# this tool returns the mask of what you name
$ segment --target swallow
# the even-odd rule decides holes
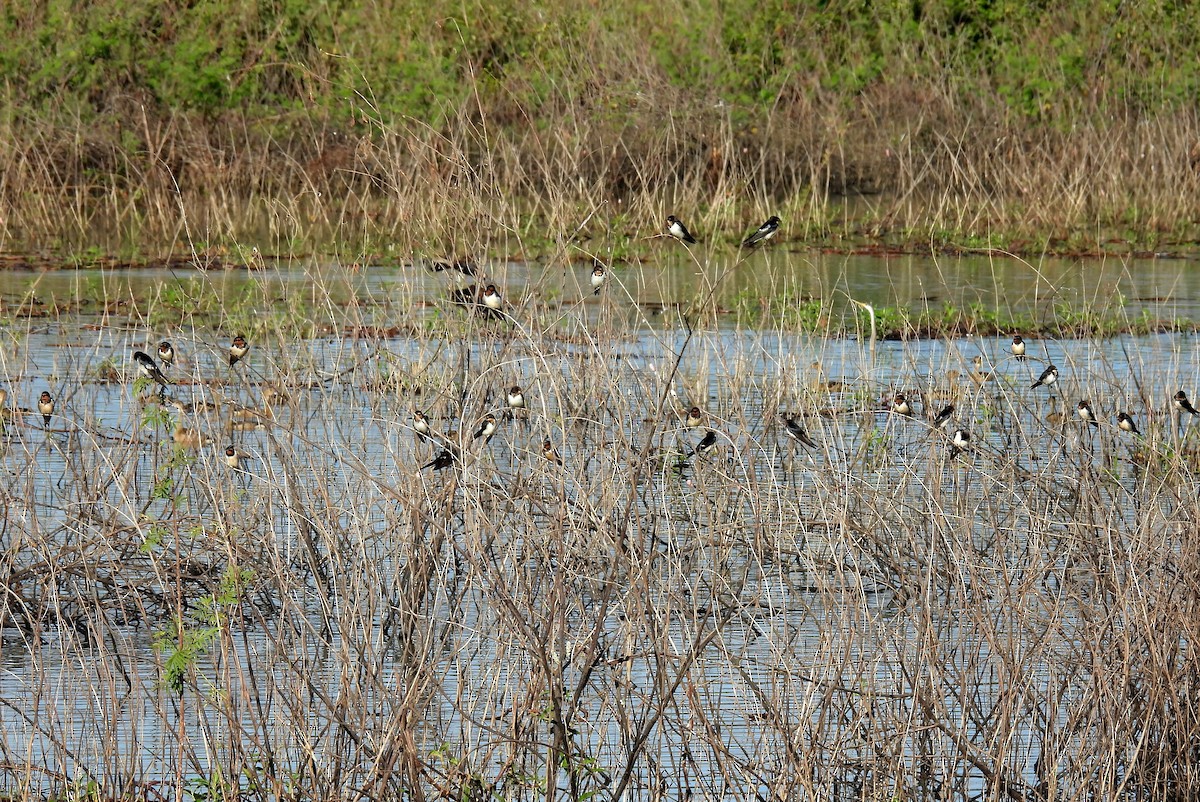
[[[457,456],[451,448],[447,447],[442,450],[433,460],[421,466],[421,470],[432,467],[436,471],[440,471],[450,467],[457,460]]]
[[[600,264],[596,264],[593,268],[590,277],[590,283],[593,289],[593,294],[598,295],[606,279],[606,272],[604,267]]]
[[[1057,381],[1059,374],[1058,368],[1051,363],[1040,375],[1036,381],[1031,385],[1031,389],[1035,389],[1040,386],[1044,386],[1048,387]]]
[[[162,373],[158,365],[152,357],[144,352],[140,351],[134,351],[133,358],[141,375],[152,380],[158,384],[164,389],[171,384]]]
[[[1011,353],[1019,360],[1024,360],[1026,352],[1026,345],[1021,335],[1017,334],[1013,336],[1010,348]]]
[[[717,447],[718,440],[716,431],[707,428],[705,435],[697,445],[693,451],[694,454],[704,456],[708,454]]]
[[[784,420],[785,426],[785,433],[792,439],[808,447],[817,448],[817,444],[811,439],[803,427],[792,418],[784,413],[780,416]]]
[[[435,259],[428,265],[433,272],[440,272],[448,270],[453,270],[469,277],[475,277],[478,271],[477,267],[471,260],[464,258],[452,258],[448,259]]]
[[[1099,423],[1092,409],[1088,400],[1081,400],[1077,406],[1077,414],[1083,421],[1089,423],[1095,427],[1099,427]]]
[[[691,234],[683,223],[673,215],[669,215],[666,220],[666,230],[669,235],[689,244],[695,244],[697,241]]]
[[[482,297],[482,301],[485,307],[494,311],[499,311],[502,307],[502,300],[494,284],[488,284],[485,288]]]
[[[951,403],[944,407],[934,418],[931,425],[936,429],[940,430],[944,430],[953,416],[955,409],[955,405]]]
[[[472,438],[473,439],[485,438],[485,444],[490,441],[497,428],[496,419],[493,414],[488,414],[480,427],[475,433]]]
[[[244,336],[239,334],[233,340],[229,349],[229,366],[232,367],[248,353],[249,346]]]
[[[507,391],[506,400],[509,408],[514,411],[526,408],[525,398],[521,386],[515,385]]]
[[[416,433],[418,438],[422,442],[429,442],[431,431],[427,417],[420,411],[418,410],[413,412],[413,422],[412,427]]]
[[[777,233],[781,222],[779,216],[770,216],[756,231],[743,241],[742,245],[747,248],[752,247],[770,238]]]
[[[165,365],[172,366],[175,356],[175,352],[172,344],[168,341],[163,341],[158,344],[157,350],[158,358]]]
[[[1182,412],[1186,412],[1196,416],[1200,414],[1193,406],[1189,400],[1184,390],[1180,389],[1174,396],[1174,407]]]
[[[543,443],[542,448],[542,456],[547,460],[554,463],[559,466],[563,465],[563,461],[562,461],[549,438],[546,438]]]
[[[964,429],[959,428],[955,430],[951,438],[950,445],[950,458],[953,459],[968,448],[970,438],[969,433]]]
[[[891,412],[905,416],[909,416],[913,413],[911,405],[907,400],[904,394],[897,392],[894,397],[891,404]]]
[[[37,406],[38,410],[43,416],[44,422],[44,426],[48,428],[55,409],[55,404],[49,392],[44,391],[40,394]]]
[[[242,460],[247,457],[232,444],[227,446],[224,452],[224,461],[227,467],[233,470],[238,471],[243,470]]]
[[[693,406],[688,412],[684,422],[684,426],[689,429],[699,427],[703,418],[701,410],[697,406]]]
[[[1141,434],[1134,420],[1130,414],[1125,412],[1120,412],[1117,417],[1118,425],[1120,430],[1137,435]]]

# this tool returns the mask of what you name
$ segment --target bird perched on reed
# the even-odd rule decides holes
[[[951,438],[950,445],[950,458],[953,459],[966,450],[969,444],[970,436],[966,430],[961,428],[955,430]]]
[[[233,340],[229,348],[229,366],[232,367],[248,353],[249,346],[245,337],[239,334]]]
[[[931,425],[935,429],[941,430],[945,429],[952,417],[955,411],[955,405],[952,403],[947,405],[940,411],[937,414],[932,421]]]
[[[767,240],[776,234],[779,229],[781,221],[779,217],[772,214],[759,228],[743,241],[742,245],[747,248],[752,247]]]
[[[1118,428],[1122,431],[1137,435],[1141,434],[1132,416],[1126,412],[1120,412],[1117,417],[1118,424]]]
[[[1090,424],[1094,427],[1099,427],[1099,423],[1093,411],[1089,401],[1085,399],[1078,402],[1077,409],[1077,413],[1080,419],[1085,422]]]
[[[552,441],[547,437],[542,444],[542,456],[548,461],[560,466],[563,465],[563,461],[554,447]]]
[[[1040,386],[1044,386],[1048,387],[1054,384],[1057,380],[1059,376],[1059,371],[1055,365],[1050,364],[1039,376],[1035,382],[1031,385],[1031,389],[1035,389]]]
[[[152,357],[144,352],[139,350],[133,352],[133,358],[140,374],[158,384],[163,392],[171,383],[165,376],[160,369],[158,365]]]
[[[456,462],[458,458],[456,452],[450,447],[445,447],[442,451],[437,454],[433,460],[421,466],[421,470],[432,467],[436,471],[440,471],[450,467]]]
[[[794,418],[789,416],[785,413],[781,413],[781,417],[784,421],[786,435],[791,439],[805,446],[812,448],[817,448],[818,446],[816,442],[812,440],[805,430]]]
[[[480,427],[474,434],[472,440],[484,438],[485,446],[495,434],[497,427],[496,417],[489,413],[484,419]]]
[[[1181,389],[1175,394],[1173,403],[1175,408],[1181,412],[1185,412],[1194,415],[1200,415],[1189,400],[1185,391]]]
[[[590,284],[593,289],[593,295],[598,295],[602,287],[606,280],[606,271],[603,265],[597,263],[594,266],[590,276]]]
[[[42,414],[45,428],[49,427],[51,419],[54,414],[55,408],[55,404],[51,395],[48,391],[44,391],[40,394],[37,406],[38,411]]]
[[[911,416],[913,411],[911,405],[906,398],[905,393],[896,392],[892,400],[890,409],[892,413],[898,414],[904,416]]]

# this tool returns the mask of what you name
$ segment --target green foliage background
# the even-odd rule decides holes
[[[299,111],[355,123],[364,105],[384,117],[409,116],[437,124],[462,103],[477,102],[515,125],[525,114],[504,115],[505,109],[535,109],[540,120],[552,121],[565,104],[583,104],[619,118],[637,119],[643,101],[702,106],[722,102],[746,119],[810,93],[843,96],[902,87],[916,106],[925,92],[947,95],[970,107],[982,103],[1031,120],[1059,124],[1080,114],[1135,113],[1194,101],[1200,94],[1200,5],[1184,2],[1019,2],[1015,0],[950,0],[946,2],[803,2],[740,0],[721,2],[518,2],[511,0],[336,2],[221,0],[158,3],[154,0],[52,1],[32,4],[6,3],[0,19],[0,72],[10,111],[87,120],[127,112],[126,98],[150,114],[183,110],[210,119],[235,110],[262,117]]]

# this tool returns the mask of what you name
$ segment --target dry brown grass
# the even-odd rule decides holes
[[[958,422],[971,428],[974,447],[956,460],[922,422],[876,412],[883,391],[944,399],[948,369],[967,374],[973,354],[957,343],[877,344],[797,337],[778,349],[759,337],[688,325],[647,326],[618,301],[630,271],[585,303],[512,303],[511,323],[458,314],[408,339],[370,341],[261,339],[232,373],[224,363],[225,340],[201,330],[131,331],[110,342],[80,330],[73,348],[47,349],[32,323],[6,346],[0,366],[18,404],[47,380],[60,404],[49,435],[36,420],[12,422],[1,473],[4,687],[3,783],[18,798],[77,795],[158,799],[170,788],[222,798],[582,798],[588,796],[880,799],[1189,798],[1195,796],[1195,631],[1200,509],[1195,490],[1195,434],[1166,415],[1165,399],[1200,368],[1193,353],[1135,353],[1128,363],[1085,341],[1055,348],[1066,406],[1090,396],[1105,426],[1045,425],[1043,391],[1029,392],[1026,366],[984,349],[996,381],[954,383]],[[269,383],[291,394],[265,430],[227,434],[222,411],[192,413],[187,424],[222,437],[193,458],[166,444],[171,423],[144,414],[127,386],[95,383],[93,365],[168,334],[182,356],[175,393],[209,393],[254,406]],[[530,410],[484,446],[469,434],[513,382],[525,386]],[[449,471],[418,470],[437,451],[409,431],[412,408],[422,408],[464,455]],[[673,467],[702,432],[682,430],[678,410],[698,402],[721,445],[678,475]],[[820,449],[797,453],[778,431],[779,412],[801,412]],[[310,324],[372,326],[380,309],[330,307]],[[255,457],[244,474],[228,471],[220,454],[230,438]],[[1133,410],[1147,438],[1122,436],[1110,422],[1118,409]],[[846,389],[814,385],[813,360]],[[548,436],[566,464],[556,467],[539,453]]]

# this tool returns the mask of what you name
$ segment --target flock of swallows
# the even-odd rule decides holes
[[[441,448],[440,452],[420,469],[446,470],[460,459],[454,436],[444,436],[433,431],[427,417],[419,410],[414,412],[412,427],[421,442],[436,442]],[[480,294],[475,285],[457,290],[451,296],[456,303],[475,305],[487,316],[502,316],[502,300],[495,285],[488,283]],[[172,384],[152,356],[139,350],[134,352],[133,358],[140,374],[159,385],[163,393]],[[819,447],[795,417],[782,413],[785,435],[802,446],[813,448]],[[210,444],[212,439],[184,426],[179,421],[172,437],[179,446],[195,448]],[[771,238],[780,228],[780,217],[772,216],[742,242],[743,247],[753,247]],[[667,215],[665,233],[689,245],[697,242],[683,222],[673,215]],[[967,449],[970,441],[969,431],[961,427],[953,430],[948,439],[950,455],[952,459]],[[682,456],[706,455],[718,446],[716,430],[708,428],[699,443]],[[238,335],[230,343],[227,362],[231,368],[249,352],[249,345],[244,336]],[[515,415],[526,409],[525,396],[520,386],[512,386],[506,394],[509,415]],[[912,406],[903,393],[897,392],[891,397],[887,412],[910,417],[914,414]],[[945,432],[955,413],[955,404],[949,403],[930,420],[934,431]],[[498,427],[496,416],[488,413],[471,440],[490,441]],[[53,397],[44,390],[38,398],[37,409],[48,428],[55,409]],[[1059,377],[1059,369],[1050,363],[1033,383],[1031,389],[1054,386]],[[1078,402],[1076,410],[1081,422],[1098,427],[1100,422],[1089,401],[1085,399]],[[455,269],[468,275],[475,275],[475,267],[466,260],[433,263],[433,270]],[[1181,388],[1172,399],[1175,409],[1182,413],[1200,415]],[[245,454],[232,445],[225,448],[224,460],[231,469],[241,469]],[[1117,414],[1117,425],[1120,431],[1141,435],[1132,415],[1123,411]],[[162,341],[156,352],[164,365],[171,366],[176,358],[171,342]],[[600,291],[606,279],[605,267],[597,262],[589,281],[595,293]],[[684,427],[694,429],[701,425],[704,413],[694,405],[684,416]],[[542,457],[557,465],[564,464],[549,437],[542,444]],[[1026,344],[1019,334],[1013,336],[1009,350],[1016,359],[1025,360]],[[976,356],[974,378],[979,384],[992,377],[981,372],[982,358]],[[7,407],[8,391],[0,387],[0,407],[6,416],[14,414]],[[269,390],[264,397],[268,416],[272,405],[282,394]],[[264,417],[264,412],[240,409],[234,412],[234,426],[239,422],[238,413],[251,413],[254,419]],[[1051,422],[1063,422],[1060,412],[1052,411],[1048,417]],[[240,422],[256,426],[258,421],[248,418]],[[174,402],[181,412],[186,408],[178,402]]]

